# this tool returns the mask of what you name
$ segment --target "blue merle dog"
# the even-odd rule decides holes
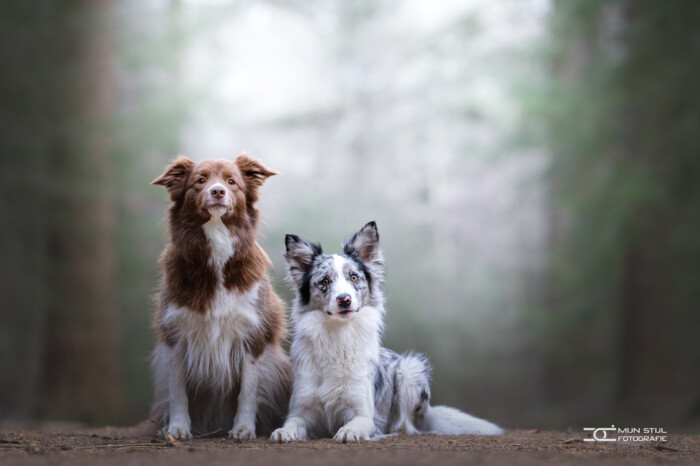
[[[274,431],[270,440],[277,442],[303,441],[310,438],[331,437],[338,443],[356,442],[380,434],[388,434],[401,431],[406,433],[469,434],[495,435],[503,432],[498,426],[450,407],[430,405],[430,365],[425,357],[412,353],[401,355],[380,346],[385,310],[381,287],[384,276],[384,263],[376,224],[370,221],[344,245],[342,254],[325,255],[319,245],[304,240],[295,235],[286,235],[286,257],[289,282],[296,292],[291,316],[294,327],[294,339],[291,350],[294,381],[289,413],[284,426]]]

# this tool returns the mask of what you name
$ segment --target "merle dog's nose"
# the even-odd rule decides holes
[[[339,307],[343,308],[347,308],[351,306],[352,302],[352,300],[349,294],[345,293],[344,293],[337,296],[336,301]]]
[[[223,187],[219,186],[215,186],[210,189],[210,194],[216,199],[223,199],[225,195],[225,190]]]

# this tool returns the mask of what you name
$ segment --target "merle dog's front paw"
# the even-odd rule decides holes
[[[297,435],[297,428],[283,427],[275,430],[270,437],[271,441],[278,443],[288,443],[300,440]]]

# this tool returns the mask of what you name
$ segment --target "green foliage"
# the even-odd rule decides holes
[[[636,406],[639,412],[660,414],[647,401],[683,395],[674,405],[687,410],[698,398],[697,389],[669,381],[667,394],[661,387],[666,376],[690,371],[700,354],[700,344],[690,344],[680,356],[673,336],[686,333],[687,326],[700,324],[699,317],[690,315],[698,298],[700,223],[692,213],[700,203],[700,105],[694,89],[700,78],[700,57],[696,32],[700,8],[695,2],[562,1],[555,4],[552,19],[551,77],[547,103],[540,112],[548,123],[545,137],[553,153],[549,176],[551,203],[551,249],[550,285],[546,300],[551,339],[549,349],[550,370],[559,384],[567,383],[596,395],[585,398],[598,400],[598,410],[611,405]],[[554,389],[558,398],[568,398],[567,390]]]

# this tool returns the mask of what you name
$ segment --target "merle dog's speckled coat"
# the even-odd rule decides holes
[[[291,349],[294,382],[289,414],[283,427],[272,433],[271,440],[281,442],[332,436],[336,442],[355,442],[379,433],[390,433],[404,430],[409,433],[430,432],[445,434],[498,434],[502,430],[492,423],[466,414],[453,408],[430,405],[430,367],[424,356],[413,354],[399,355],[380,346],[385,310],[381,287],[384,277],[384,263],[376,224],[370,221],[345,244],[342,254],[324,255],[320,245],[311,243],[293,235],[286,236],[286,255],[289,282],[296,291],[292,314],[295,336]]]

